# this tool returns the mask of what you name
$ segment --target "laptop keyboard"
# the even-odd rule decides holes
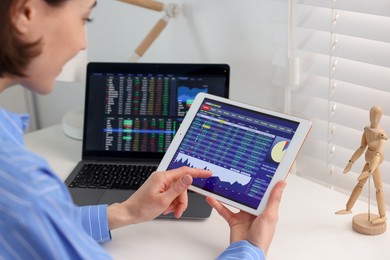
[[[138,189],[146,180],[152,172],[156,171],[157,167],[156,166],[134,165],[125,165],[103,164],[85,164],[80,171],[69,185],[70,188],[79,188],[102,189]]]

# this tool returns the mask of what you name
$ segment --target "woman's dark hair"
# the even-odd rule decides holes
[[[0,0],[0,78],[6,74],[18,76],[25,76],[24,72],[31,59],[39,55],[41,51],[40,40],[33,42],[26,42],[22,40],[19,33],[12,23],[12,12],[18,5],[23,3],[26,0]],[[60,6],[68,0],[41,0],[52,6]]]

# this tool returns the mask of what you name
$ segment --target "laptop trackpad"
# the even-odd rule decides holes
[[[115,203],[119,203],[124,201],[128,199],[135,191],[133,190],[107,190],[107,191],[101,198],[99,202],[99,204],[107,204],[109,205]]]
[[[69,190],[73,199],[74,203],[79,206],[94,205],[100,204],[99,203],[101,197],[102,197],[106,190],[98,189],[87,189],[69,188]]]

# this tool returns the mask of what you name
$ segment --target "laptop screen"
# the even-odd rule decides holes
[[[177,64],[133,63],[89,63],[87,69],[87,78],[83,146],[83,158],[111,158],[115,160],[133,158],[162,158],[197,93],[203,92],[225,97],[229,96],[229,66],[224,64]]]

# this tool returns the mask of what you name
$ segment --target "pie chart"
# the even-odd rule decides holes
[[[284,140],[277,143],[275,145],[272,149],[271,153],[271,157],[275,162],[280,163],[284,156],[288,147],[289,141]]]

